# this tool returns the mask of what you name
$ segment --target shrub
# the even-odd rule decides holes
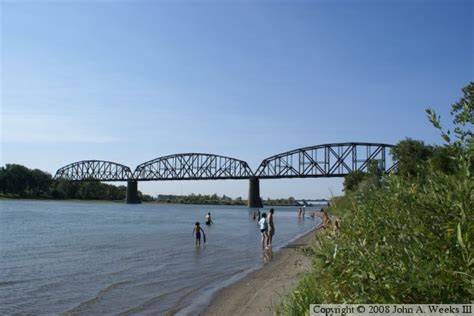
[[[444,131],[434,110],[427,110],[429,119],[440,132],[447,143],[430,159],[417,171],[386,176],[377,185],[362,181],[359,188],[332,203],[332,209],[343,215],[343,225],[340,234],[328,232],[318,235],[319,249],[314,256],[311,270],[282,304],[284,314],[295,315],[309,314],[309,304],[323,303],[470,303],[474,295],[474,281],[473,276],[474,258],[473,254],[474,182],[472,178],[474,148],[472,137],[474,83],[464,89],[465,97],[453,106],[456,140],[452,141],[449,131]],[[450,161],[448,168],[443,167],[442,161]]]

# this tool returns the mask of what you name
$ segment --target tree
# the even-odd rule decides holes
[[[49,192],[52,180],[52,176],[48,173],[42,171],[38,169],[30,170],[29,184],[28,184],[30,192],[31,191],[36,195],[38,195],[42,193],[47,193]]]
[[[361,183],[367,176],[367,174],[359,170],[358,170],[350,172],[348,175],[347,174],[344,178],[344,185],[343,183],[344,188],[344,192],[352,192],[356,190],[360,182]]]
[[[64,196],[64,198],[68,198],[73,199],[78,198],[79,183],[77,182],[68,181],[64,180],[54,181],[55,184],[53,185],[54,189],[52,190],[56,191],[56,193],[58,197]]]
[[[11,193],[15,194],[24,195],[27,188],[30,174],[29,169],[24,166],[16,164],[7,164],[5,168],[5,175],[4,179],[5,183],[5,190],[3,190],[7,193]]]
[[[0,190],[4,193],[2,194],[6,194],[7,189],[6,184],[7,184],[6,179],[6,171],[5,167],[0,167]]]
[[[290,196],[288,199],[289,206],[290,205],[295,205],[296,204],[295,199],[294,197]]]
[[[443,172],[447,174],[454,174],[458,169],[458,165],[452,157],[457,156],[460,154],[459,148],[454,146],[437,146],[433,148],[433,154],[430,161],[434,169]]]
[[[371,160],[367,162],[367,173],[360,170],[356,170],[351,172],[346,176],[344,177],[344,181],[343,185],[344,187],[344,192],[352,192],[358,189],[360,183],[365,182],[369,182],[373,185],[379,185],[383,176],[383,172],[378,160]]]
[[[433,154],[433,150],[431,146],[426,146],[423,141],[415,140],[408,138],[397,143],[391,150],[391,153],[395,161],[398,162],[398,173],[403,176],[414,176],[420,174],[424,165],[426,164],[428,160]]]

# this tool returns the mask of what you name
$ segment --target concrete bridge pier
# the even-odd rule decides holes
[[[262,201],[260,196],[259,183],[259,179],[256,177],[250,177],[249,180],[249,188],[248,203],[248,207],[251,208],[259,208],[263,207]]]
[[[129,180],[128,182],[127,180],[127,188],[126,203],[129,204],[140,204],[141,202],[138,196],[138,186],[137,181],[133,180]]]

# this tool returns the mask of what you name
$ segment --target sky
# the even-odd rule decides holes
[[[293,149],[326,143],[349,142],[377,142],[394,144],[408,137],[430,144],[442,143],[439,135],[426,118],[424,110],[429,107],[434,108],[449,127],[449,107],[462,96],[461,89],[474,79],[474,1],[447,0],[443,1],[365,1],[361,0],[307,1],[0,1],[0,165],[16,163],[54,173],[61,167],[75,161],[90,159],[114,161],[134,168],[139,164],[158,157],[175,153],[198,152],[217,154],[246,160],[254,171],[264,158]],[[343,179],[309,179],[261,180],[260,187],[262,197],[326,198],[341,194]],[[139,190],[147,194],[214,194],[247,197],[248,180],[222,180],[218,181],[176,181],[139,183]]]

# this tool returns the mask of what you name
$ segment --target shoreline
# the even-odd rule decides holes
[[[301,276],[309,269],[311,262],[311,258],[303,254],[299,249],[309,244],[320,230],[319,224],[308,232],[284,246],[274,253],[273,257],[270,261],[260,268],[251,272],[236,282],[217,291],[212,297],[210,301],[204,309],[199,312],[200,316],[223,315],[274,315],[277,307],[279,306],[281,301],[299,281]]]
[[[121,203],[126,204],[126,200],[97,200],[93,199],[89,200],[85,199],[64,199],[45,197],[18,197],[2,196],[0,193],[0,200],[27,201],[43,201],[78,202],[102,202]],[[142,201],[137,204],[148,204],[171,205],[187,205],[222,206],[247,206],[247,203],[241,204],[232,204],[222,203],[218,204],[198,203],[174,203],[151,201]],[[296,208],[304,206],[299,205],[277,204],[265,204],[262,208],[275,207],[294,207]],[[309,206],[310,207],[328,206],[325,204],[317,204]]]

